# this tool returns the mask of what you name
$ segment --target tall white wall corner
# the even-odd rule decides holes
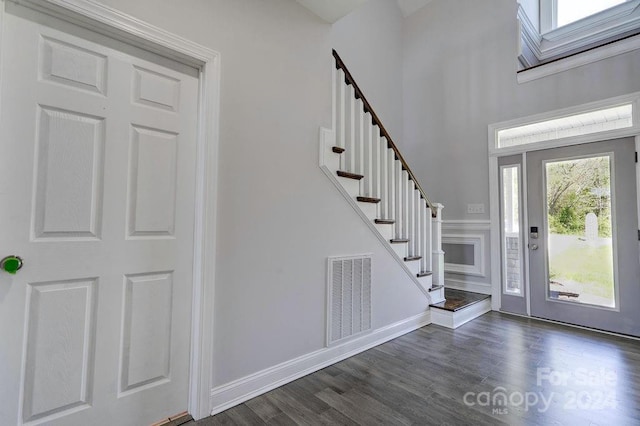
[[[639,163],[636,156],[636,182],[637,200],[637,211],[639,225],[640,223],[640,161]],[[635,136],[635,145],[636,155],[637,156],[640,151],[640,136]],[[640,230],[640,224],[638,229]],[[640,233],[639,238],[640,240]]]
[[[327,166],[328,160],[327,156],[332,154],[331,150],[335,143],[335,132],[331,129],[320,127],[319,134],[319,167]]]
[[[433,285],[444,285],[444,252],[442,249],[442,211],[444,207],[441,203],[436,203],[432,206],[436,208],[436,217],[432,217],[432,244],[433,250],[432,254],[433,260]]]

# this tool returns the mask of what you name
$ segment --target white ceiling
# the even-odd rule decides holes
[[[295,0],[318,16],[330,23],[334,23],[369,0]]]
[[[299,3],[327,22],[334,23],[351,12],[364,4],[367,0],[295,0]],[[397,0],[398,5],[405,17],[410,15],[433,0]]]
[[[420,9],[429,3],[434,0],[396,0],[404,16],[407,17],[413,13]]]

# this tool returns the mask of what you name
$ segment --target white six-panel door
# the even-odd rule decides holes
[[[0,257],[13,254],[23,257],[25,266],[14,276],[0,271],[0,424],[103,425],[144,425],[187,409],[188,394],[193,244],[196,127],[198,79],[195,70],[34,12],[6,13],[3,29],[0,120]]]

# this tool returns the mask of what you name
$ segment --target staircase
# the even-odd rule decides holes
[[[444,301],[444,253],[441,248],[442,204],[431,203],[390,136],[339,56],[334,49],[335,67],[333,71],[333,108],[332,129],[321,128],[320,141],[320,167],[415,283],[430,300],[432,304]]]

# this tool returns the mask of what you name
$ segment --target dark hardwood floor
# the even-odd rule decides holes
[[[235,424],[244,425],[272,424],[277,425],[397,425],[405,424],[428,425],[605,425],[610,426],[640,425],[640,342],[539,321],[491,312],[455,330],[430,325],[302,378],[219,414],[190,424],[196,426]]]

